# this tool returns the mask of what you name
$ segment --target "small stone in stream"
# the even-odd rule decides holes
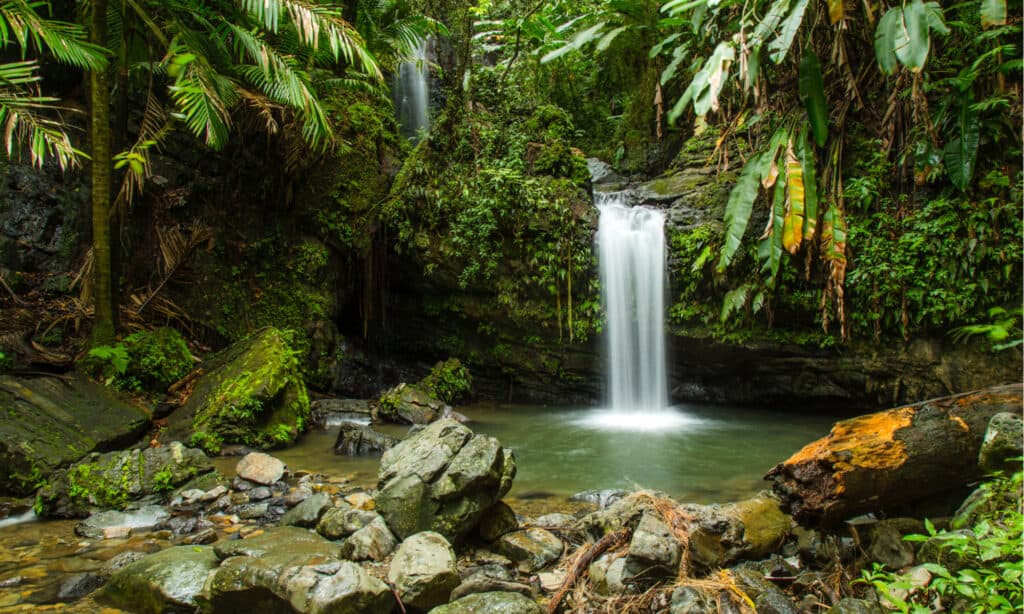
[[[127,537],[134,530],[142,531],[151,529],[168,519],[170,515],[168,511],[162,507],[149,505],[130,512],[122,512],[114,510],[108,510],[96,513],[75,526],[75,533],[80,536],[93,539],[102,538],[108,539],[113,538]]]
[[[208,528],[187,537],[182,540],[182,544],[187,545],[201,545],[210,544],[216,542],[218,538],[217,533],[212,528]]]
[[[294,507],[314,494],[312,490],[305,486],[301,486],[293,490],[284,495],[283,500],[284,504],[289,507]]]
[[[241,506],[238,506],[235,511],[238,516],[243,519],[257,519],[266,516],[269,510],[269,506],[265,503],[252,503]]]
[[[248,492],[237,492],[230,494],[229,499],[232,505],[242,505],[250,502],[250,497]]]
[[[357,509],[369,511],[374,510],[376,506],[373,497],[364,492],[357,492],[349,495],[344,498],[345,501]]]
[[[189,505],[199,501],[206,493],[204,491],[197,489],[190,489],[182,491],[179,495],[185,505]]]
[[[589,490],[574,494],[570,498],[571,501],[579,501],[596,504],[602,509],[621,499],[629,494],[627,491],[614,489],[607,489],[603,490]]]
[[[543,528],[554,528],[563,529],[570,528],[577,523],[577,519],[573,516],[568,514],[556,512],[544,515],[536,519],[534,524]]]
[[[535,571],[556,560],[562,555],[563,543],[554,535],[545,529],[531,528],[510,533],[502,536],[495,544],[498,551],[517,563],[520,570],[526,572]]]
[[[356,561],[368,560],[380,561],[393,551],[399,543],[382,518],[378,515],[374,520],[348,537],[342,546],[341,557]]]
[[[114,527],[107,527],[103,528],[102,537],[104,539],[123,539],[128,537],[131,535],[132,529],[126,526],[118,526]]]
[[[713,612],[718,610],[716,600],[701,590],[694,587],[687,586],[683,586],[675,589],[672,594],[670,609],[670,614],[704,614],[708,612]]]
[[[183,516],[173,516],[164,524],[174,535],[183,535],[193,533],[196,529],[198,522],[195,517]]]
[[[282,516],[279,524],[286,525],[299,526],[308,528],[315,527],[324,513],[331,508],[332,504],[330,496],[325,493],[318,493],[305,499]]]
[[[538,575],[542,589],[549,592],[553,592],[559,589],[562,585],[567,575],[565,571],[559,570],[548,572],[541,572]]]
[[[0,588],[9,588],[17,586],[21,584],[25,581],[25,578],[21,576],[13,576],[5,579],[0,579]]]
[[[257,486],[253,483],[239,477],[236,477],[232,482],[231,488],[236,491],[245,492]]]
[[[277,458],[261,452],[252,452],[243,457],[236,467],[236,473],[242,479],[264,485],[270,485],[280,480],[285,472],[285,464]]]
[[[261,501],[272,497],[272,493],[270,489],[264,486],[262,486],[253,489],[247,493],[250,501]]]
[[[228,493],[228,488],[223,485],[219,485],[205,492],[200,498],[201,501],[206,502],[215,500]]]
[[[132,550],[119,553],[110,559],[100,568],[98,573],[106,579],[122,568],[146,556],[146,553]]]
[[[57,600],[61,602],[66,602],[78,600],[93,592],[105,583],[105,579],[99,575],[91,573],[79,573],[71,576],[62,582],[57,593]]]

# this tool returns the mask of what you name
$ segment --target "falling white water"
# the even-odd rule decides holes
[[[424,39],[415,52],[413,59],[401,63],[396,77],[393,93],[396,111],[403,136],[413,140],[417,140],[420,134],[429,130],[428,54],[429,39]]]
[[[665,359],[664,326],[664,285],[665,271],[664,214],[659,210],[627,206],[621,193],[597,194],[600,217],[597,238],[602,292],[607,321],[605,332],[607,353],[609,402],[614,414],[622,416],[626,412],[641,412],[663,412],[668,407]]]

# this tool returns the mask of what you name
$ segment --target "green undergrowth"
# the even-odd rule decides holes
[[[418,385],[428,391],[434,396],[448,404],[452,404],[463,399],[470,394],[472,387],[472,378],[469,370],[455,357],[435,364],[428,375],[421,380]]]
[[[92,348],[80,364],[89,373],[109,385],[122,390],[135,391],[162,392],[191,371],[194,361],[183,337],[174,329],[164,327],[149,331],[140,331],[132,334],[113,346],[101,345]]]

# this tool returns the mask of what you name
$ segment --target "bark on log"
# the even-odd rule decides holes
[[[810,526],[831,526],[862,513],[902,509],[932,498],[961,490],[970,482],[981,477],[977,456],[990,418],[998,412],[1021,412],[1022,386],[1017,384],[996,387],[901,407],[837,422],[827,436],[808,445],[767,474],[784,507],[799,523]]]

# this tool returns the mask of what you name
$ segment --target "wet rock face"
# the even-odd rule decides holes
[[[334,453],[349,456],[358,456],[365,455],[375,452],[384,452],[398,443],[398,439],[376,431],[371,426],[352,422],[342,422],[334,448]]]
[[[381,420],[403,424],[428,424],[441,417],[448,406],[425,389],[417,385],[401,383],[382,394],[374,413],[376,418]]]
[[[35,491],[40,481],[46,478],[56,469],[78,460],[92,452],[101,452],[132,443],[143,434],[149,423],[148,417],[141,409],[129,404],[100,385],[78,378],[66,381],[53,378],[24,379],[9,377],[0,377],[0,460],[0,494],[28,495]]]
[[[0,233],[0,260],[7,266],[18,271],[63,273],[74,269],[81,220],[88,209],[88,189],[78,189],[80,176],[74,172],[62,173],[51,161],[40,170],[26,164],[4,164],[4,179],[0,183]]]
[[[511,487],[516,470],[514,458],[510,450],[503,449],[498,441],[491,437],[473,434],[468,428],[450,419],[441,419],[384,453],[378,476],[379,493],[376,499],[378,508],[395,534],[404,538],[421,531],[436,531],[450,540],[456,540],[475,528],[485,511],[497,502]]]

